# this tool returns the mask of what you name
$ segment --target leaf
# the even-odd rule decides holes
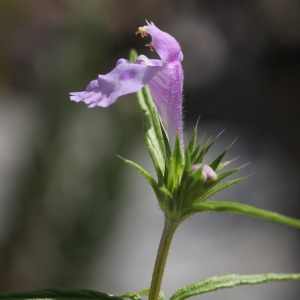
[[[185,159],[185,163],[184,168],[187,173],[190,173],[191,171],[191,164],[192,166],[191,159],[191,155],[189,149],[189,147],[185,147],[185,154],[184,152]]]
[[[143,296],[148,296],[150,291],[150,289],[146,289],[146,290],[139,291],[138,294],[138,295]],[[164,293],[161,291],[160,290],[159,296],[159,300],[164,300]]]
[[[199,203],[203,202],[217,193],[227,188],[244,180],[244,178],[242,177],[240,178],[234,179],[226,181],[220,184],[210,188],[210,189],[197,199],[195,203]],[[198,206],[197,207],[198,209]]]
[[[123,294],[119,296],[123,298],[128,298],[134,300],[142,300],[142,299],[138,293],[130,292],[125,292],[127,293],[123,293]]]
[[[176,170],[176,174],[181,173],[183,164],[184,164],[183,155],[181,151],[181,149],[179,137],[177,132],[176,136],[174,148],[171,159],[174,165],[174,169]]]
[[[161,126],[161,130],[164,140],[165,147],[166,151],[166,155],[169,157],[171,156],[171,150],[169,141],[168,137],[164,124],[160,121]]]
[[[202,202],[211,197],[217,193],[227,188],[244,180],[243,176],[242,178],[233,179],[222,183],[218,185],[211,187],[201,196],[197,199],[197,202]]]
[[[99,292],[90,290],[80,289],[71,289],[51,288],[46,289],[24,292],[12,292],[0,293],[0,299],[7,299],[11,300],[24,299],[50,299],[71,300],[77,300],[75,299],[82,300],[90,299],[101,300],[123,300],[123,298],[104,293]]]
[[[162,122],[161,123],[161,130],[163,137],[166,151],[165,162],[165,171],[163,175],[162,172],[160,178],[158,175],[158,183],[160,186],[166,183],[169,175],[168,165],[169,167],[170,159],[172,154],[170,146],[168,137],[164,126]]]
[[[223,131],[219,133],[211,142],[207,142],[207,144],[205,144],[197,157],[195,161],[195,163],[202,163],[205,156],[210,149],[216,141],[218,138],[223,132]],[[226,149],[225,150],[226,152]]]
[[[156,195],[159,196],[159,188],[156,182],[152,176],[144,169],[141,166],[134,162],[130,160],[124,158],[118,155],[118,157],[122,159],[124,162],[128,164],[134,168],[144,176],[144,177],[149,183],[153,189]]]
[[[275,212],[270,211],[254,207],[250,205],[245,204],[236,202],[222,201],[211,201],[207,202],[201,203],[193,205],[199,211],[222,212],[240,214],[273,222],[293,227],[300,228],[300,220],[282,215]]]
[[[197,136],[197,134],[198,120],[194,129],[192,137],[187,147],[191,153],[192,153],[195,147]]]
[[[200,146],[201,148],[201,143],[199,143],[194,149],[191,154],[191,156],[190,154],[192,164],[196,163],[196,160],[199,154]]]
[[[211,188],[200,196],[196,196],[196,200],[193,199],[194,195],[192,193],[192,197],[187,197],[185,201],[185,203],[194,203],[190,206],[189,204],[185,209],[182,214],[182,220],[184,220],[188,218],[194,214],[203,212],[204,211],[209,211],[207,210],[203,210],[203,208],[200,204],[220,191],[231,186],[232,185],[236,184],[243,180],[245,178],[237,178],[239,179],[234,179],[223,183],[214,187]],[[195,182],[188,186],[190,190],[192,189]],[[213,201],[208,201],[210,202],[206,202],[204,203],[209,203]]]
[[[127,298],[129,298],[133,300],[141,300],[141,296],[148,296],[150,291],[150,289],[145,289],[147,290],[143,290],[136,293],[132,292],[128,292],[121,295],[120,297]],[[160,290],[159,296],[159,300],[164,300],[164,293],[161,291]]]
[[[238,158],[238,157],[231,160],[223,162],[220,162],[218,166],[215,170],[216,174],[217,173],[230,164]]]
[[[221,289],[230,288],[241,285],[250,285],[259,284],[272,281],[300,280],[300,274],[282,274],[270,273],[268,274],[244,275],[234,274],[230,274],[221,276],[217,276],[205,279],[186,286],[180,289],[171,296],[170,300],[182,300],[197,295],[214,291]]]
[[[148,296],[150,291],[150,289],[144,289],[146,290],[142,290],[137,293],[138,295],[143,296]]]
[[[172,194],[175,199],[177,197],[184,169],[184,159],[183,155],[181,151],[181,146],[179,138],[178,133],[176,133],[174,148],[172,153],[170,159],[168,158],[166,169],[166,172],[165,172],[167,176],[164,177],[164,183],[167,188]]]
[[[228,152],[230,148],[229,147],[225,149],[211,164],[210,162],[210,166],[215,172],[221,162],[226,153]]]
[[[166,152],[164,143],[164,139],[161,130],[160,122],[157,110],[154,104],[148,88],[146,85],[142,90],[136,93],[139,105],[143,115],[143,124],[146,143],[149,152],[154,164],[155,169],[159,168],[163,174],[164,173],[165,167],[165,152]]]

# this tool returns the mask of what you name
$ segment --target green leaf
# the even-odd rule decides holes
[[[130,160],[124,158],[118,155],[116,155],[120,158],[126,163],[133,167],[134,168],[144,176],[144,177],[149,183],[153,189],[156,195],[159,196],[159,188],[156,182],[152,176],[144,169],[141,166],[134,162]]]
[[[123,294],[119,296],[123,298],[128,298],[134,300],[140,300],[142,299],[138,293],[130,292],[125,292],[127,293],[123,293]]]
[[[143,290],[136,293],[132,292],[127,292],[121,295],[120,297],[125,298],[129,298],[133,300],[141,300],[141,296],[148,296],[150,291],[150,289],[145,289],[147,290]],[[164,300],[164,294],[161,290],[160,292],[159,296],[159,300]]]
[[[169,191],[173,194],[174,198],[176,198],[178,193],[180,184],[184,169],[184,160],[183,155],[181,151],[181,147],[179,137],[177,132],[176,134],[175,143],[173,151],[171,156],[170,159],[168,157],[168,163],[166,169],[166,175],[164,178],[164,182]]]
[[[174,149],[172,155],[172,159],[174,166],[175,170],[176,168],[176,173],[180,172],[182,171],[182,167],[184,162],[183,157],[181,150],[180,142],[179,137],[177,132],[176,135]]]
[[[153,101],[149,90],[146,85],[142,90],[136,93],[137,95],[138,103],[143,115],[143,121],[144,133],[146,141],[146,145],[154,164],[155,169],[159,168],[163,174],[165,170],[165,153],[166,153],[163,135],[162,136],[160,121],[156,107]]]
[[[201,188],[197,191],[196,189],[194,194],[191,191],[194,186],[195,188],[195,182],[192,183],[189,187],[189,192],[190,196],[185,199],[185,205],[184,210],[182,213],[182,221],[197,213],[200,213],[207,210],[203,210],[203,208],[200,204],[220,191],[233,185],[243,180],[245,178],[237,178],[239,179],[235,179],[228,181],[216,186],[209,189],[205,192],[202,191],[202,195],[200,197],[196,194],[200,194]],[[193,203],[192,206],[188,205],[192,203]],[[213,201],[208,202],[209,203]],[[203,186],[202,189],[203,191]]]
[[[230,186],[238,183],[244,180],[243,176],[242,178],[233,179],[222,183],[213,187],[211,187],[196,201],[198,202],[202,202],[211,197],[215,194],[225,189],[230,187]]]
[[[200,146],[201,148],[201,143],[199,143],[192,152],[190,156],[191,157],[190,159],[193,165],[194,164],[196,163],[196,160],[199,154]]]
[[[245,204],[236,202],[222,201],[210,201],[202,203],[196,204],[195,206],[199,211],[222,212],[239,214],[261,219],[293,227],[300,228],[300,220],[282,215],[275,212],[270,211],[254,207],[250,205]]]
[[[138,295],[143,296],[148,296],[150,291],[150,289],[146,289],[146,290],[139,291],[138,294]],[[164,293],[161,291],[160,290],[159,296],[159,300],[164,300]]]
[[[227,147],[211,164],[210,162],[210,166],[215,172],[221,162],[226,153],[229,151],[230,147]]]
[[[229,176],[241,170],[244,166],[242,166],[240,167],[226,171],[222,173],[218,174],[218,176],[216,180],[213,182],[218,183],[220,182]]]
[[[7,299],[11,300],[24,299],[49,299],[72,300],[77,300],[75,299],[82,300],[90,299],[101,300],[123,300],[123,298],[104,293],[99,292],[90,290],[80,289],[71,289],[51,288],[46,289],[24,292],[12,292],[0,293],[0,299]]]
[[[142,290],[137,293],[141,296],[148,296],[150,291],[150,289],[144,289],[146,290]]]
[[[205,156],[210,149],[216,141],[218,138],[223,132],[223,131],[219,133],[211,142],[207,142],[203,147],[195,161],[195,163],[202,163]]]
[[[161,127],[161,123],[157,109],[154,103],[148,87],[144,86],[140,91],[136,93],[139,106],[142,112],[143,118],[143,124],[144,132],[146,143],[147,148],[154,164],[158,176],[165,173],[165,161],[166,153],[165,142],[162,131]],[[136,61],[137,56],[136,51],[132,50],[129,55],[132,62]]]
[[[161,130],[163,137],[166,151],[165,162],[165,171],[163,175],[162,172],[160,178],[158,175],[158,183],[160,186],[165,184],[168,180],[169,172],[168,166],[169,166],[172,153],[171,150],[168,137],[164,126],[162,122],[161,123]]]
[[[184,156],[185,154],[185,164],[184,168],[187,173],[190,173],[191,171],[191,165],[192,167],[191,159],[191,155],[188,147],[185,147]]]
[[[186,286],[180,289],[171,296],[170,300],[182,300],[194,296],[214,291],[221,289],[230,288],[241,285],[251,285],[264,283],[272,281],[300,280],[300,274],[282,274],[270,273],[268,274],[244,275],[234,274],[230,274],[221,276],[217,276],[205,279]]]
[[[245,179],[244,177],[235,179],[228,181],[224,182],[220,184],[219,183],[227,177],[240,170],[242,168],[240,167],[235,169],[229,170],[218,175],[217,179],[211,182],[206,183],[202,188],[202,195],[193,201],[197,200],[196,203],[199,203],[204,201],[220,191],[231,186],[240,182]],[[192,176],[195,180],[197,175],[200,176],[198,180],[200,180],[202,175],[202,170],[200,167],[197,171],[193,172],[191,176]],[[197,181],[195,182],[191,182],[188,187],[190,191],[193,187],[193,185],[197,184]],[[189,210],[184,213],[188,215],[193,211],[194,207],[194,206]]]
[[[171,156],[171,150],[169,141],[168,137],[164,124],[161,122],[160,121],[161,125],[161,131],[163,136],[166,152],[166,156],[169,157]]]
[[[197,136],[197,134],[198,120],[194,129],[192,137],[187,147],[191,153],[192,153],[195,147]]]
[[[215,170],[216,174],[217,173],[230,164],[238,158],[237,156],[237,158],[227,161],[224,162],[220,162],[218,166]]]
[[[162,186],[159,188],[162,193],[168,198],[171,200],[172,198],[173,200],[173,196],[171,192],[163,185],[164,186]]]

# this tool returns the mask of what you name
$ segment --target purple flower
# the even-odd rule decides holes
[[[145,55],[140,55],[134,64],[125,59],[119,59],[114,69],[106,75],[98,75],[97,79],[90,82],[85,91],[70,93],[70,99],[77,102],[83,101],[90,107],[100,106],[105,107],[109,106],[115,102],[120,96],[139,91],[144,85],[148,84],[152,96],[162,120],[167,130],[172,146],[174,143],[177,131],[183,149],[182,108],[183,72],[181,64],[183,57],[180,46],[176,40],[167,33],[160,30],[152,23],[147,22],[147,26],[139,27],[136,34],[140,33],[142,37],[147,36],[149,33],[152,37],[152,42],[146,45],[152,50],[155,49],[161,59],[148,59]]]

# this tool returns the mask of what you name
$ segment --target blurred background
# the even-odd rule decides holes
[[[296,0],[246,0],[242,1],[204,0],[109,0],[0,0],[0,291],[27,290],[51,287],[87,288],[115,294],[148,288],[163,221],[163,216],[158,207],[153,193],[141,176],[117,158],[115,153],[130,158],[153,172],[143,139],[141,117],[133,95],[124,97],[113,107],[88,109],[85,105],[69,101],[68,92],[84,90],[87,84],[99,74],[105,74],[113,68],[118,58],[126,58],[130,49],[135,48],[141,54],[149,55],[149,50],[143,46],[147,41],[134,34],[137,27],[145,25],[145,19],[152,21],[161,29],[171,34],[180,42],[184,56],[183,67],[185,72],[184,95],[185,130],[187,138],[200,115],[199,132],[209,138],[226,129],[213,149],[209,160],[238,137],[228,159],[240,156],[235,166],[251,161],[250,165],[242,171],[243,176],[256,172],[244,182],[218,195],[215,199],[239,201],[300,218],[300,190],[298,174],[300,163],[299,115],[300,83],[300,2]],[[181,286],[210,276],[235,273],[299,272],[300,231],[239,216],[203,214],[186,221],[177,232],[167,265],[163,288],[167,297]],[[205,295],[200,299],[262,299],[266,300],[299,299],[300,282],[268,283],[254,287],[241,287]]]

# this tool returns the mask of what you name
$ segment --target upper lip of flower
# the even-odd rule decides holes
[[[70,93],[70,99],[77,102],[82,101],[86,103],[89,107],[99,106],[106,107],[114,103],[120,96],[139,91],[144,85],[148,84],[152,96],[162,120],[167,130],[171,144],[173,145],[177,131],[183,149],[182,95],[183,83],[183,71],[181,65],[183,57],[179,43],[173,37],[167,33],[162,31],[151,22],[145,26],[139,27],[136,34],[140,33],[142,37],[151,35],[152,41],[149,45],[151,50],[155,49],[161,59],[149,59],[143,55],[139,56],[136,63],[132,63],[127,60],[123,59],[118,60],[116,67],[106,75],[98,75],[97,79],[90,82],[85,91]]]

